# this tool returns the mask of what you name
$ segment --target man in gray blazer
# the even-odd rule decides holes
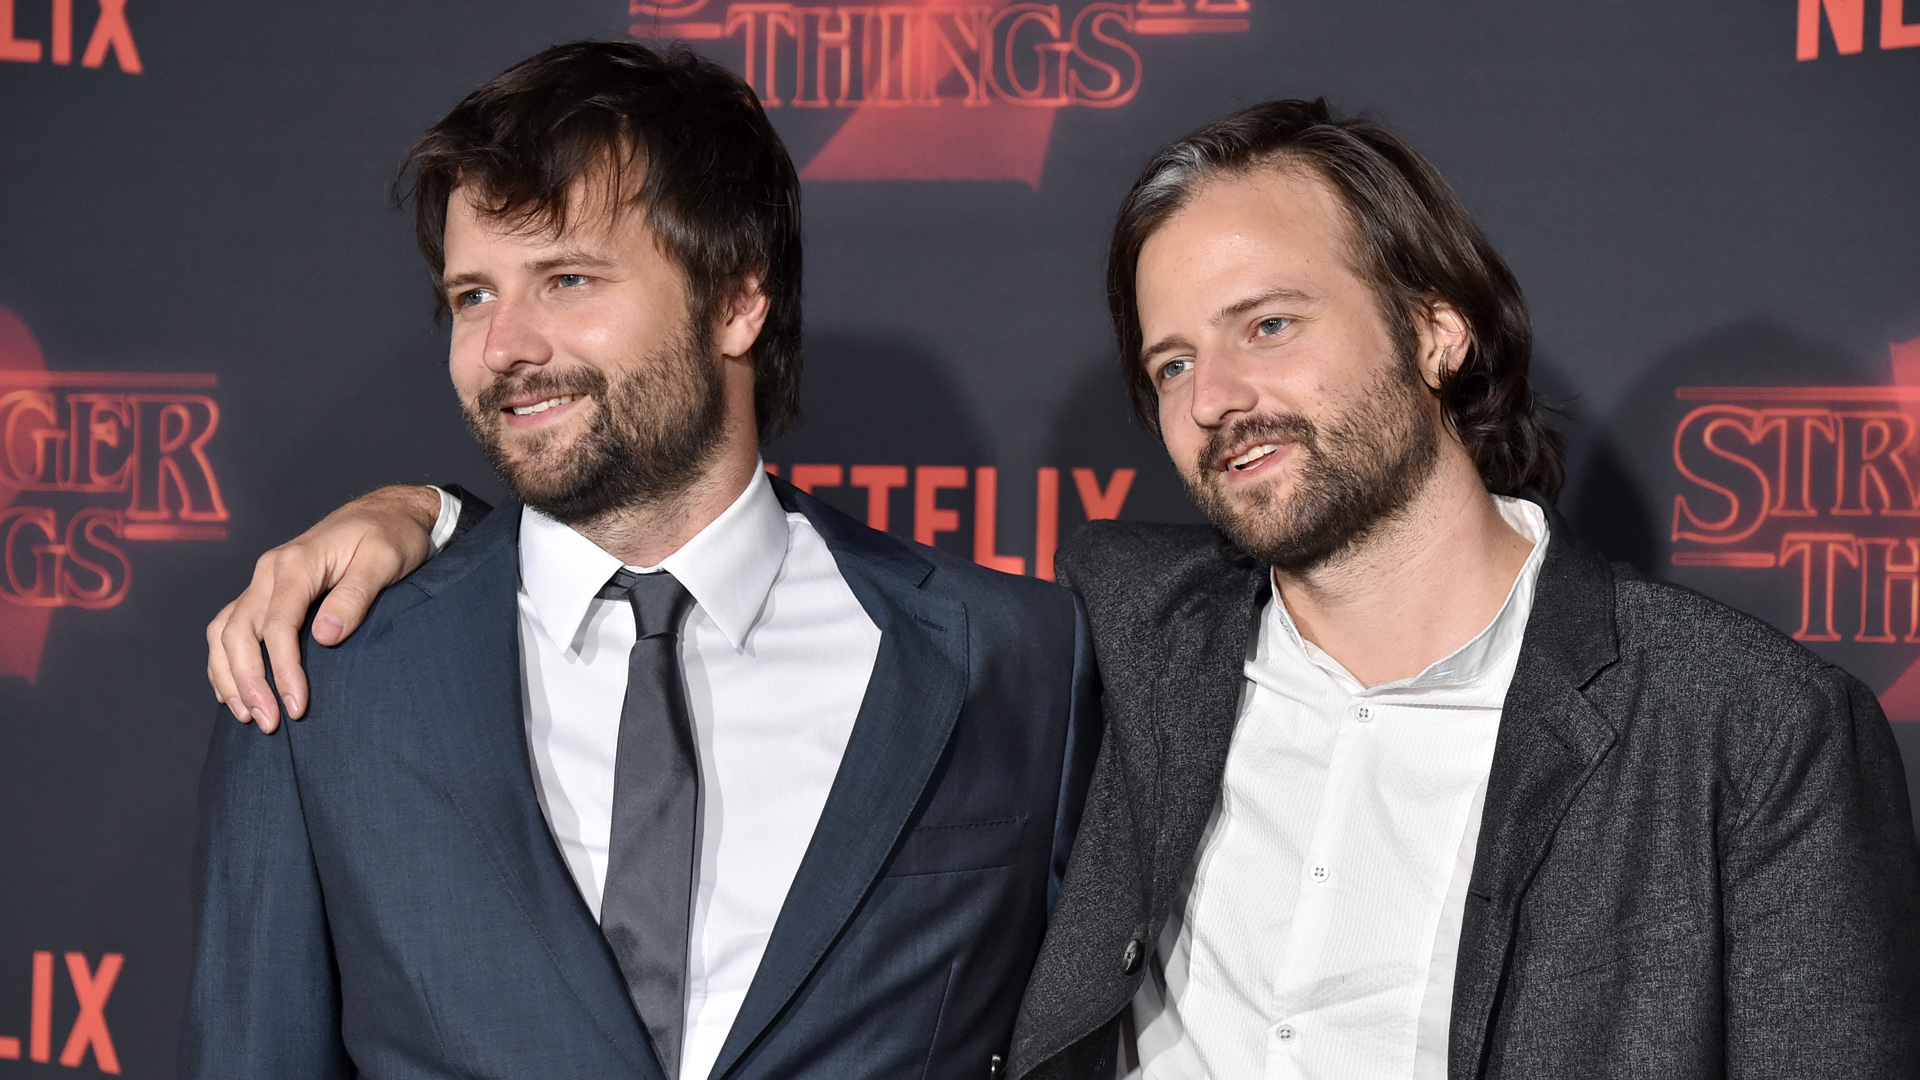
[[[1091,620],[1108,727],[1066,879],[1014,1030],[1008,1072],[1015,1077],[1180,1080],[1251,1077],[1920,1076],[1920,870],[1898,749],[1870,691],[1762,624],[1686,591],[1636,578],[1575,540],[1549,502],[1561,480],[1558,445],[1527,384],[1531,328],[1514,278],[1429,163],[1393,134],[1297,100],[1259,105],[1185,138],[1156,157],[1126,200],[1111,249],[1108,284],[1124,372],[1142,419],[1160,434],[1213,528],[1095,523],[1062,550],[1059,577],[1083,598]],[[360,591],[378,587],[403,544],[424,547],[424,524],[361,507],[315,533],[274,571],[215,624],[215,686],[230,697],[258,684],[261,628],[305,606],[335,575],[315,553],[356,543],[371,555]],[[330,598],[351,626],[363,604]]]
[[[1557,445],[1527,384],[1530,327],[1514,278],[1431,166],[1387,130],[1329,116],[1322,102],[1270,102],[1176,142],[1149,165],[1122,208],[1109,259],[1109,294],[1129,388],[1216,528],[1094,523],[1061,552],[1060,574],[1088,607],[1109,724],[1065,887],[1015,1029],[1013,1077],[1575,1077],[1887,1077],[1920,1075],[1920,875],[1903,772],[1887,721],[1869,689],[1759,622],[1683,589],[1640,579],[1576,541],[1548,502],[1561,481]]]

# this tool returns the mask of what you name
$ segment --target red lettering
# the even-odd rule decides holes
[[[1675,433],[1674,460],[1680,475],[1728,503],[1724,516],[1704,520],[1685,493],[1675,497],[1672,539],[1731,544],[1751,535],[1765,519],[1770,498],[1770,482],[1767,473],[1740,449],[1722,444],[1724,440],[1754,448],[1776,427],[1760,413],[1740,407],[1715,405],[1696,408],[1684,418]],[[1724,468],[1721,461],[1738,466],[1737,471]]]
[[[1059,469],[1050,467],[1043,467],[1038,470],[1037,485],[1035,575],[1046,580],[1055,580],[1055,563],[1058,539],[1059,492]]]
[[[984,466],[975,469],[975,489],[976,493],[974,523],[975,530],[974,562],[1010,574],[1021,575],[1025,573],[1025,558],[1020,556],[1001,555],[996,553],[997,529],[997,468]]]
[[[59,582],[60,563],[65,553],[52,508],[17,505],[0,509],[0,544],[5,544],[0,559],[4,566],[0,578],[0,591],[7,601],[29,607],[60,607]],[[45,542],[34,542],[35,531]]]
[[[989,81],[1000,98],[1015,104],[1053,107],[1067,104],[1066,62],[1073,49],[1072,41],[1063,40],[1058,6],[1015,2],[994,15],[989,25],[991,40],[999,43],[997,51],[1002,67],[988,69]],[[1037,72],[1032,86],[1023,83],[1018,73],[1016,46],[1021,30],[1029,25],[1037,26],[1044,37],[1030,45],[1037,58]]]
[[[930,45],[937,44],[938,52],[929,47],[930,59],[943,56],[951,66],[951,73],[959,74],[964,88],[963,103],[968,106],[983,106],[991,103],[987,94],[992,56],[989,33],[986,28],[991,9],[984,5],[963,8],[927,10],[927,35]],[[936,76],[929,75],[927,91],[933,97],[947,73]]]
[[[30,1014],[29,1056],[32,1061],[43,1063],[51,1061],[51,1026],[53,979],[53,958],[51,952],[38,951],[33,954],[32,971],[32,990]]]
[[[100,12],[81,62],[83,67],[100,68],[110,47],[114,51],[120,68],[125,73],[140,74],[143,70],[136,46],[124,12],[127,0],[100,0]]]
[[[939,490],[963,490],[968,484],[967,469],[957,466],[918,466],[915,471],[915,508],[914,537],[917,543],[932,546],[940,533],[959,531],[959,516],[957,511],[939,507],[936,502]]]
[[[131,565],[123,550],[111,541],[119,538],[123,529],[121,512],[101,507],[89,507],[76,512],[65,529],[64,560],[58,575],[58,595],[62,605],[90,609],[114,607],[123,600],[131,583]],[[76,569],[82,577],[76,578]]]
[[[813,493],[817,488],[842,486],[843,480],[843,471],[841,465],[801,464],[794,464],[791,470],[791,484],[804,492]]]
[[[123,955],[114,953],[104,954],[97,972],[89,972],[85,954],[68,951],[65,959],[79,1005],[79,1013],[60,1058],[60,1064],[78,1068],[90,1046],[100,1071],[118,1075],[120,1069],[103,1011],[123,963]]]
[[[1920,23],[1907,24],[1904,19],[1904,0],[1881,0],[1880,46],[1882,50],[1920,46]]]
[[[1821,13],[1825,12],[1838,52],[1842,54],[1855,54],[1861,52],[1864,44],[1864,0],[1799,0],[1796,56],[1799,61],[1813,60],[1819,55]]]
[[[743,73],[766,107],[778,107],[781,103],[776,93],[777,67],[776,31],[783,30],[797,42],[800,38],[800,28],[794,17],[794,5],[782,3],[729,4],[723,33],[731,39],[738,31],[744,31],[745,61]]]
[[[854,67],[856,37],[864,38],[863,29],[872,9],[861,7],[804,6],[797,8],[800,31],[796,46],[795,94],[792,104],[799,107],[845,106],[859,103],[863,97],[856,83]],[[827,78],[830,71],[837,72],[837,87],[832,95],[828,95]],[[838,59],[837,65],[829,65],[830,54]],[[836,20],[835,28],[829,29],[828,18]]]
[[[0,484],[20,490],[51,490],[59,486],[59,463],[67,435],[60,427],[54,396],[48,392],[33,390],[17,390],[0,397]]]
[[[183,520],[188,521],[225,521],[229,518],[205,447],[218,429],[219,407],[211,398],[199,395],[129,395],[136,412],[134,440],[138,457],[132,501],[126,516],[131,521]]]
[[[1834,624],[1834,604],[1837,569],[1841,559],[1856,568],[1860,566],[1859,545],[1851,533],[1788,533],[1783,537],[1780,559],[1782,568],[1794,558],[1802,559],[1801,576],[1802,619],[1793,636],[1797,641],[1841,641]]]
[[[1920,540],[1890,538],[1861,538],[1860,543],[1862,560],[1861,585],[1862,589],[1860,629],[1853,640],[1863,642],[1892,643],[1896,641],[1920,642]],[[1899,637],[1895,637],[1896,599],[1903,599],[1906,615]]]
[[[1073,58],[1078,65],[1089,67],[1099,73],[1100,84],[1091,86],[1081,77],[1081,66],[1074,67],[1068,71],[1068,94],[1077,103],[1097,107],[1116,107],[1131,101],[1139,88],[1142,72],[1140,55],[1128,43],[1104,31],[1110,24],[1127,31],[1133,30],[1133,10],[1130,6],[1114,3],[1092,3],[1076,16],[1071,33]]]
[[[72,60],[72,0],[52,0],[51,57],[52,62],[59,65],[69,65]]]
[[[19,39],[15,37],[15,4],[14,0],[0,0],[0,61],[38,63],[41,57],[41,42],[33,39]]]
[[[1876,502],[1882,514],[1901,516],[1920,514],[1915,505],[1915,492],[1903,457],[1913,445],[1917,427],[1912,419],[1901,412],[1850,412],[1836,414],[1840,427],[1836,501],[1832,512],[1837,515],[1866,515],[1874,512],[1868,502]]]
[[[1763,413],[1769,424],[1778,423],[1781,427],[1778,470],[1775,476],[1775,498],[1769,514],[1782,517],[1813,517],[1819,514],[1813,505],[1812,481],[1816,437],[1837,449],[1839,436],[1834,414],[1826,410],[1796,409],[1774,409]]]
[[[1117,519],[1136,475],[1136,470],[1129,468],[1116,468],[1110,476],[1106,489],[1102,491],[1093,469],[1077,468],[1071,471],[1087,521]]]
[[[868,496],[867,525],[879,531],[888,532],[890,521],[890,492],[895,489],[907,487],[909,473],[903,465],[854,465],[851,470],[851,486],[866,488]]]

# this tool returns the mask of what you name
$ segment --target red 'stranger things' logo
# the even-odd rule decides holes
[[[841,127],[800,171],[804,180],[1019,180],[1038,188],[1056,113],[1067,107],[1113,108],[1132,100],[1146,76],[1142,50],[1148,40],[1248,31],[1251,0],[1146,0],[1071,4],[1020,2],[793,3],[758,0],[629,0],[634,38],[729,42],[740,48],[738,67],[769,109],[836,109],[849,113]]]
[[[0,307],[0,675],[36,681],[52,610],[60,608],[102,609],[120,604],[133,584],[131,546],[148,541],[226,540],[229,515],[206,448],[219,426],[220,407],[208,393],[218,382],[211,374],[48,371],[32,333],[12,312]]]
[[[1679,387],[1675,396],[1688,407],[1674,432],[1673,461],[1681,482],[1671,515],[1672,565],[1764,573],[1799,596],[1798,625],[1789,628],[1796,640],[1911,647],[1920,644],[1920,339],[1891,346],[1892,386],[1827,386]],[[1920,720],[1920,657],[1880,695],[1893,720]]]

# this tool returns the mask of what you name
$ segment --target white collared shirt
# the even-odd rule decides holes
[[[1328,1080],[1351,1077],[1444,1080],[1455,963],[1487,782],[1504,699],[1515,669],[1549,535],[1543,511],[1532,503],[1499,497],[1500,513],[1533,547],[1500,612],[1473,640],[1413,678],[1365,688],[1333,658],[1300,636],[1277,592],[1262,612],[1218,802],[1133,1009],[1134,1053],[1123,1053],[1120,1072],[1144,1080]]]
[[[877,657],[881,635],[844,580],[828,547],[802,514],[786,512],[759,471],[727,511],[656,567],[672,573],[697,601],[681,634],[681,653],[700,761],[699,860],[692,907],[681,1080],[707,1078],[746,995],[834,780]],[[580,892],[598,918],[606,876],[619,722],[636,628],[627,602],[595,598],[622,562],[570,528],[530,508],[521,517],[519,613],[525,716],[540,804]]]

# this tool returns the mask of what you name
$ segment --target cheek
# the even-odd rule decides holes
[[[1180,471],[1189,473],[1193,471],[1206,441],[1206,434],[1197,427],[1183,409],[1172,407],[1163,401],[1160,416],[1161,432],[1164,445],[1172,461]]]
[[[476,326],[463,327],[456,325],[452,332],[449,351],[449,373],[456,392],[463,401],[472,401],[487,384],[492,376],[484,360],[485,336],[484,328]]]

